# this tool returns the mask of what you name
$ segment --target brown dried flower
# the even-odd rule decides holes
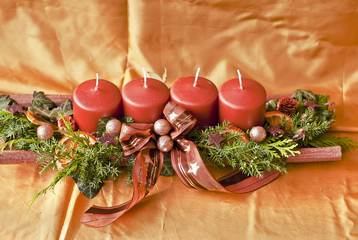
[[[64,116],[63,117],[63,118],[58,119],[58,129],[61,130],[65,130],[66,126],[64,122],[64,120],[70,123],[72,130],[76,130],[76,124],[74,119],[70,116],[66,116],[68,115]]]

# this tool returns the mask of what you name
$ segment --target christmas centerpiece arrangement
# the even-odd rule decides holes
[[[238,71],[238,78],[227,81],[219,91],[210,80],[198,76],[199,69],[195,77],[179,78],[169,90],[163,82],[147,77],[130,81],[121,91],[111,82],[98,78],[86,81],[79,85],[72,96],[53,97],[42,92],[34,92],[33,96],[25,101],[19,102],[18,96],[0,95],[0,134],[2,158],[27,156],[36,160],[41,166],[41,173],[53,169],[59,170],[51,183],[34,195],[30,202],[29,208],[38,196],[45,193],[66,177],[72,178],[76,183],[80,191],[88,198],[95,197],[103,185],[105,180],[117,178],[123,172],[129,175],[128,183],[133,186],[133,199],[120,205],[111,207],[90,207],[80,221],[90,227],[103,227],[113,222],[146,196],[155,184],[159,175],[170,176],[176,173],[186,187],[223,192],[243,193],[255,190],[274,180],[282,173],[286,173],[285,165],[289,162],[307,162],[340,160],[342,150],[357,148],[358,144],[350,139],[324,135],[334,122],[334,102],[330,102],[327,95],[314,93],[309,90],[296,90],[292,95],[267,97],[265,90],[257,81],[242,78]],[[215,179],[205,166],[209,163],[218,167],[232,167],[233,172],[219,179]]]

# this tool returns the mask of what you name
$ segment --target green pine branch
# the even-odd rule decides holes
[[[80,190],[90,198],[94,197],[94,195],[102,186],[105,180],[116,178],[121,172],[119,162],[123,155],[123,153],[120,143],[116,146],[111,145],[107,146],[101,142],[97,142],[92,145],[87,137],[80,136],[77,132],[73,131],[69,123],[64,120],[66,126],[65,130],[60,132],[65,132],[70,140],[76,147],[67,148],[65,145],[58,145],[59,141],[53,138],[47,141],[37,140],[31,144],[31,150],[39,154],[38,162],[41,163],[42,171],[55,168],[56,166],[56,162],[60,159],[71,159],[71,162],[56,174],[56,175],[49,185],[34,195],[31,200],[29,207],[30,207],[37,197],[49,190],[54,188],[57,183],[68,176],[72,177],[81,188]]]
[[[337,146],[341,146],[343,151],[353,150],[354,149],[358,148],[358,143],[347,137],[341,137],[329,136],[331,137],[326,136],[322,136],[322,137],[313,140],[308,143],[310,146],[315,147],[324,147]]]
[[[294,141],[289,139],[271,138],[267,138],[263,143],[257,143],[253,141],[245,142],[243,139],[243,133],[233,131],[221,135],[226,139],[221,144],[219,148],[214,145],[210,145],[208,134],[213,134],[218,131],[228,130],[230,128],[230,124],[224,124],[213,127],[210,127],[203,130],[194,130],[194,132],[187,137],[196,144],[196,145],[202,158],[210,162],[214,165],[218,167],[230,166],[234,168],[239,169],[245,174],[252,176],[261,177],[263,171],[273,171],[286,172],[285,163],[285,158],[289,155],[300,154],[295,149],[297,145]]]

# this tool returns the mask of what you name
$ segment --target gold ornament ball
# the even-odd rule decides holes
[[[266,131],[263,127],[259,126],[254,126],[250,131],[250,138],[254,141],[258,143],[263,141],[264,139],[265,141],[266,135],[267,137]]]
[[[154,132],[158,134],[159,135],[165,135],[169,133],[171,129],[171,124],[165,119],[161,119],[157,120],[154,124]]]
[[[171,137],[167,135],[162,135],[164,136],[160,136],[157,141],[157,148],[162,152],[168,152],[173,148],[174,144],[174,143]]]
[[[121,129],[122,123],[117,119],[113,119],[109,120],[106,124],[106,130],[109,134],[114,135],[118,135]]]
[[[37,129],[37,134],[38,138],[42,140],[46,140],[50,139],[53,135],[53,128],[48,124],[42,124],[44,125],[40,125]]]

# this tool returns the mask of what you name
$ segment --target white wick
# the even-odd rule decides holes
[[[197,86],[197,82],[200,70],[200,68],[197,69],[199,70],[197,70],[194,82],[193,87],[196,87]]]
[[[242,83],[241,74],[239,70],[237,70],[239,81],[240,85],[240,89],[243,89]]]
[[[96,90],[94,91],[98,90],[99,77],[97,72],[96,74],[96,85],[94,90]]]
[[[144,83],[144,87],[147,88],[148,87],[147,84],[147,80],[145,68],[143,66]]]

